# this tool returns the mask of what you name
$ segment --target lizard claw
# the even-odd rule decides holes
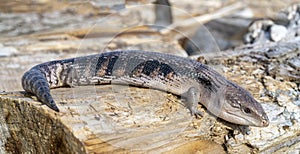
[[[202,111],[195,109],[197,110],[195,110],[191,112],[192,114],[192,116],[195,116],[198,120],[201,116],[202,118],[204,114]]]

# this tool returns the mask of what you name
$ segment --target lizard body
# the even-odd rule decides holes
[[[25,91],[29,92],[37,96],[38,99],[55,111],[59,111],[50,93],[50,89],[65,86],[76,86],[96,84],[125,84],[143,87],[147,87],[166,91],[187,98],[186,105],[193,115],[201,115],[201,112],[197,110],[198,101],[202,104],[213,114],[225,120],[236,124],[256,126],[268,126],[269,122],[268,118],[261,105],[252,97],[250,93],[234,83],[230,81],[206,65],[200,63],[190,59],[161,53],[136,51],[115,51],[94,55],[63,60],[52,61],[40,64],[35,66],[25,73],[22,78],[22,85]]]

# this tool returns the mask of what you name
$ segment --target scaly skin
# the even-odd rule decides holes
[[[169,92],[186,97],[187,101],[186,105],[193,114],[201,114],[197,109],[198,101],[202,104],[212,113],[225,120],[236,124],[256,126],[268,126],[269,123],[268,118],[261,105],[252,97],[250,93],[234,83],[230,81],[209,67],[198,62],[185,58],[161,53],[137,51],[116,51],[94,55],[63,60],[52,61],[37,65],[28,71],[23,75],[22,82],[24,90],[37,96],[38,99],[55,111],[59,111],[50,93],[50,88],[68,86],[98,84],[127,84],[142,87],[147,87]]]

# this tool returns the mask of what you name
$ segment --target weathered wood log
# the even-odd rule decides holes
[[[28,152],[33,153],[110,153],[147,152],[154,153],[159,152],[183,151],[193,151],[196,145],[202,147],[202,149],[196,148],[199,152],[200,151],[224,153],[222,146],[214,142],[204,140],[211,140],[215,134],[209,131],[212,128],[225,136],[228,130],[208,114],[200,120],[193,119],[188,110],[183,106],[178,97],[161,91],[142,88],[114,85],[103,85],[101,86],[89,86],[73,88],[61,88],[52,90],[52,93],[62,112],[57,113],[50,110],[39,102],[34,100],[35,97],[23,92],[5,93],[0,93],[0,100],[2,137],[1,138],[2,143],[1,152],[20,153]],[[194,141],[200,138],[204,141]],[[203,129],[194,129],[197,127]],[[207,149],[206,146],[212,146]]]
[[[267,152],[284,151],[283,145],[297,148],[299,129],[299,108],[297,104],[300,93],[299,80],[297,80],[298,71],[297,58],[299,54],[300,43],[296,40],[287,42],[265,44],[252,47],[239,48],[233,51],[227,51],[211,59],[206,55],[208,62],[224,64],[221,70],[225,70],[225,76],[246,88],[263,104],[271,121],[270,127],[264,128],[256,128],[252,127],[250,135],[244,135],[232,131],[232,127],[222,120],[217,120],[208,114],[200,119],[193,119],[186,108],[182,104],[179,97],[157,90],[133,87],[113,85],[90,86],[53,89],[52,94],[62,111],[57,114],[37,101],[35,97],[22,92],[8,93],[0,93],[1,125],[2,132],[1,141],[1,150],[14,153],[27,151],[34,152],[45,152],[49,153],[60,152],[70,153],[75,152],[81,153],[136,152],[172,152],[172,150],[194,150],[192,145],[207,142],[198,140],[208,140],[216,142],[211,146],[222,151],[221,144],[226,145],[228,152]],[[281,72],[285,70],[295,75]],[[270,68],[277,71],[270,72]],[[276,67],[278,66],[291,66],[289,67]],[[200,151],[205,149],[196,149]]]

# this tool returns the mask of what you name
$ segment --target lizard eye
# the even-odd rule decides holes
[[[252,111],[248,108],[243,108],[243,111],[248,114],[252,113],[250,112]]]

